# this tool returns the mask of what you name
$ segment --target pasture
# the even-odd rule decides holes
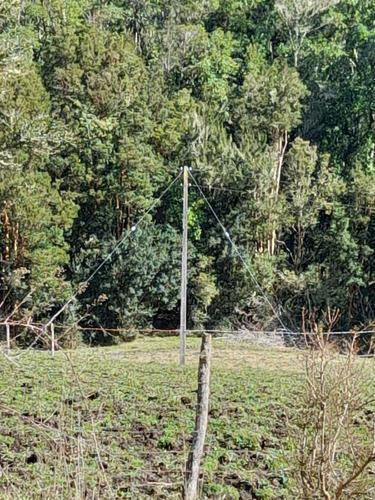
[[[15,358],[15,364],[1,357],[0,404],[0,500],[73,499],[111,499],[132,498],[181,499],[184,468],[194,426],[197,380],[197,367],[200,339],[189,338],[187,345],[187,366],[178,365],[179,347],[177,338],[148,338],[115,347],[88,348],[58,353],[52,359],[47,353],[32,351]],[[201,499],[298,499],[296,487],[295,445],[292,432],[302,381],[302,351],[280,348],[263,347],[242,342],[214,340],[211,379],[211,400],[204,462],[201,471]]]

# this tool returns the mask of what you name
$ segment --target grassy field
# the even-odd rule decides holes
[[[188,339],[188,364],[184,367],[178,366],[178,338],[150,338],[117,347],[86,349],[57,354],[55,358],[41,352],[31,352],[14,359],[17,365],[1,357],[0,406],[0,500],[67,499],[147,498],[168,499],[180,498],[184,466],[194,425],[197,381],[196,376],[200,339]],[[297,351],[275,348],[264,348],[221,340],[213,340],[212,394],[208,433],[202,475],[201,497],[212,499],[298,499],[294,481],[294,444],[290,436],[290,420],[301,379],[302,361]]]

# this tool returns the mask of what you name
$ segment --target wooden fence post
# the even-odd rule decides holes
[[[7,322],[6,324],[6,339],[7,353],[9,353],[11,346],[10,330],[10,326]]]
[[[51,356],[54,356],[55,354],[55,330],[54,323],[51,323]]]
[[[186,467],[186,473],[183,496],[184,500],[196,500],[198,492],[199,475],[201,459],[202,459],[207,427],[209,405],[211,353],[212,339],[211,335],[204,333],[202,337],[202,342],[199,362],[198,377],[198,386],[195,431],[194,429],[192,444]]]

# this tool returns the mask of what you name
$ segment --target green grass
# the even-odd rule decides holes
[[[199,339],[188,339],[188,364],[184,367],[178,366],[178,339],[152,339],[141,340],[118,347],[87,349],[69,352],[71,363],[63,352],[52,358],[46,353],[34,352],[15,358],[17,366],[1,357],[0,405],[0,499],[66,499],[153,498],[168,499],[181,498],[182,478],[195,418]],[[301,365],[296,352],[282,349],[263,349],[241,343],[236,344],[214,339],[209,427],[202,470],[201,497],[212,499],[295,499],[293,453],[294,445],[290,437],[288,421],[300,380]]]

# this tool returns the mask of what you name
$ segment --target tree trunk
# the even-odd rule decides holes
[[[274,172],[274,180],[275,184],[273,193],[272,194],[272,199],[273,209],[277,204],[280,190],[280,186],[282,170],[283,165],[286,151],[288,144],[288,131],[283,131],[279,136],[277,142],[277,159]],[[276,224],[273,212],[270,216],[271,220],[272,230],[271,239],[268,243],[268,252],[271,256],[275,255],[276,249],[276,239],[277,233],[275,225]]]

